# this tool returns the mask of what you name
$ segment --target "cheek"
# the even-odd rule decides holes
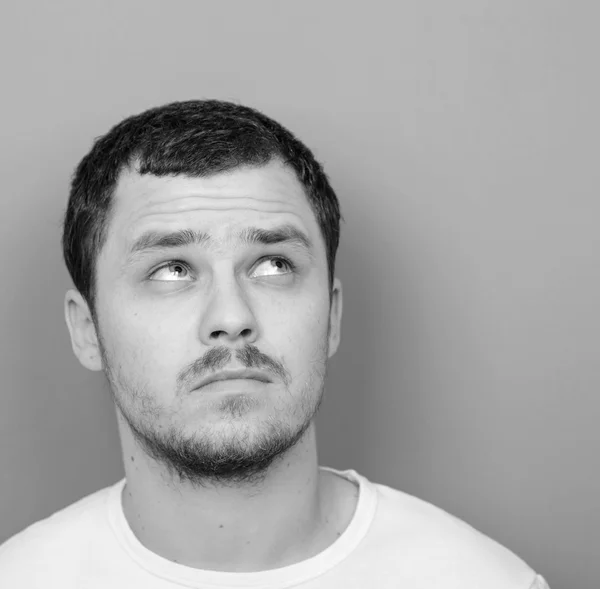
[[[183,350],[177,348],[185,346],[185,336],[174,331],[179,323],[166,320],[155,313],[147,312],[140,306],[122,303],[105,308],[101,321],[103,340],[112,362],[117,364],[121,373],[131,380],[167,384],[172,388],[177,371],[185,358]]]
[[[328,317],[327,311],[314,305],[293,314],[289,314],[279,322],[277,329],[282,336],[279,340],[284,345],[286,350],[285,354],[292,369],[305,370],[306,364],[321,360],[326,352]]]

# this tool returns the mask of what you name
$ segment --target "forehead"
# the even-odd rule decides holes
[[[277,160],[261,167],[245,167],[203,178],[184,176],[158,177],[150,175],[140,175],[134,170],[127,170],[122,173],[117,184],[109,222],[107,245],[110,249],[116,248],[121,254],[141,235],[149,231],[164,231],[182,229],[201,229],[213,235],[216,242],[223,243],[229,235],[246,226],[261,226],[265,228],[283,223],[289,223],[309,234],[318,243],[320,234],[315,216],[309,204],[303,188],[292,169]]]

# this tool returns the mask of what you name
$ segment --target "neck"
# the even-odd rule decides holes
[[[318,535],[328,510],[325,480],[318,466],[314,421],[301,440],[283,456],[272,464],[259,484],[220,487],[213,485],[199,488],[172,478],[165,469],[142,451],[127,426],[119,422],[127,483],[122,496],[124,514],[134,534],[145,547],[164,558],[195,568],[233,572],[249,572],[282,567],[309,558],[324,548],[324,539]]]

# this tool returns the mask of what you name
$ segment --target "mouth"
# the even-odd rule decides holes
[[[270,383],[264,380],[260,380],[252,378],[226,378],[228,379],[213,380],[196,389],[202,393],[216,392],[221,393],[258,393],[263,392]]]
[[[267,384],[272,381],[264,371],[246,369],[244,370],[234,370],[224,371],[208,376],[201,380],[199,384],[194,388],[200,389],[216,383],[224,383],[229,382],[234,384],[228,386],[248,386],[248,384],[261,385]]]

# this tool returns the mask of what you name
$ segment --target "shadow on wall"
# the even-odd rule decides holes
[[[415,356],[418,352],[417,302],[409,267],[399,254],[386,251],[385,237],[369,225],[369,211],[361,214],[361,226],[343,227],[336,272],[343,284],[344,302],[341,343],[337,353],[330,361],[325,399],[317,420],[321,463],[333,462],[335,467],[357,469],[369,477],[382,473],[381,461],[373,460],[384,452],[398,465],[416,444],[411,437],[415,422],[410,409],[418,397],[420,363]],[[390,397],[397,397],[403,413],[390,412]],[[349,195],[348,209],[354,201],[362,207],[360,200]],[[385,382],[388,374],[393,374],[392,388]],[[386,437],[385,431],[397,432],[395,438]],[[386,341],[393,341],[393,349],[386,348]],[[369,240],[368,246],[363,246],[364,240]]]

